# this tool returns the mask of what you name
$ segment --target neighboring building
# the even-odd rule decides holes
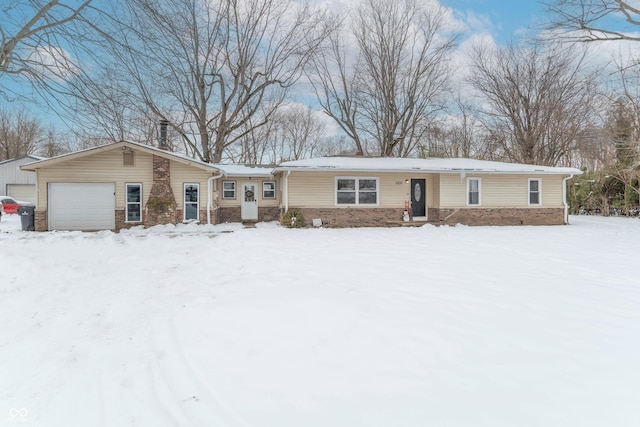
[[[44,158],[33,155],[27,155],[25,156],[0,162],[0,196],[9,196],[17,200],[35,203],[36,199],[36,195],[35,174],[19,169],[21,166],[35,161],[43,160]]]
[[[566,180],[582,172],[577,169],[526,165],[465,159],[425,159],[346,157],[327,157],[281,163],[274,171],[284,175],[283,204],[287,210],[294,208],[301,211],[307,226],[315,219],[320,219],[325,226],[373,226],[397,223],[403,219],[405,209],[409,213],[411,221],[428,222],[439,224],[496,225],[548,225],[563,224],[568,221],[568,207],[566,203]]]
[[[35,172],[37,191],[35,218],[36,230],[84,230],[119,229],[139,225],[174,224],[185,221],[205,223],[275,221],[289,209],[300,209],[308,226],[320,224],[329,227],[388,226],[410,223],[489,225],[541,225],[564,224],[568,218],[565,190],[567,180],[582,171],[571,168],[557,168],[463,159],[427,159],[331,157],[286,162],[274,168],[208,164],[174,153],[145,145],[123,141],[24,165],[21,170]]]

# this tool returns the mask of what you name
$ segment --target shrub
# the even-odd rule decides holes
[[[298,210],[293,209],[288,211],[281,217],[281,224],[289,228],[299,228],[303,227],[304,223],[304,219],[301,212]]]

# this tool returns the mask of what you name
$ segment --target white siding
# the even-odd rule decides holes
[[[22,158],[5,161],[0,164],[0,195],[8,195],[8,190],[7,186],[11,184],[36,184],[36,174],[33,172],[22,171],[19,166],[36,161],[36,158],[24,157]]]
[[[7,184],[7,195],[12,197],[16,200],[29,202],[35,204],[36,202],[36,188],[35,184]]]

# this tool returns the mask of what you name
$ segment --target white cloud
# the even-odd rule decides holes
[[[58,46],[47,45],[43,46],[37,46],[29,55],[26,61],[30,63],[31,68],[47,78],[55,80],[63,80],[77,74],[79,70],[77,66],[69,52]]]

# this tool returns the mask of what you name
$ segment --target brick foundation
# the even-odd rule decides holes
[[[241,207],[237,206],[238,207],[221,207],[217,209],[217,215],[216,222],[213,221],[213,215],[212,218],[212,223],[219,223],[242,222],[241,215]],[[262,222],[279,221],[280,217],[280,208],[276,206],[270,207],[262,207],[258,206],[258,221]]]
[[[259,221],[263,222],[280,221],[280,215],[281,211],[279,207],[259,207]]]
[[[207,224],[207,210],[205,209],[200,209],[199,212],[199,218],[198,223],[201,224]],[[184,212],[182,209],[178,209],[177,211],[176,209],[176,214],[177,222],[181,224],[184,220]],[[215,217],[214,210],[212,210],[211,213],[211,223],[215,225]]]
[[[402,221],[403,209],[397,208],[300,208],[292,207],[289,209],[295,209],[300,211],[304,219],[304,227],[311,227],[313,219],[317,218],[321,219],[324,227],[336,228],[343,227],[383,227],[390,226],[390,222],[395,222]]]
[[[473,226],[500,225],[561,225],[565,224],[563,208],[502,208],[488,209],[478,208],[444,209],[430,208],[428,215],[429,222],[451,225],[462,224]]]

